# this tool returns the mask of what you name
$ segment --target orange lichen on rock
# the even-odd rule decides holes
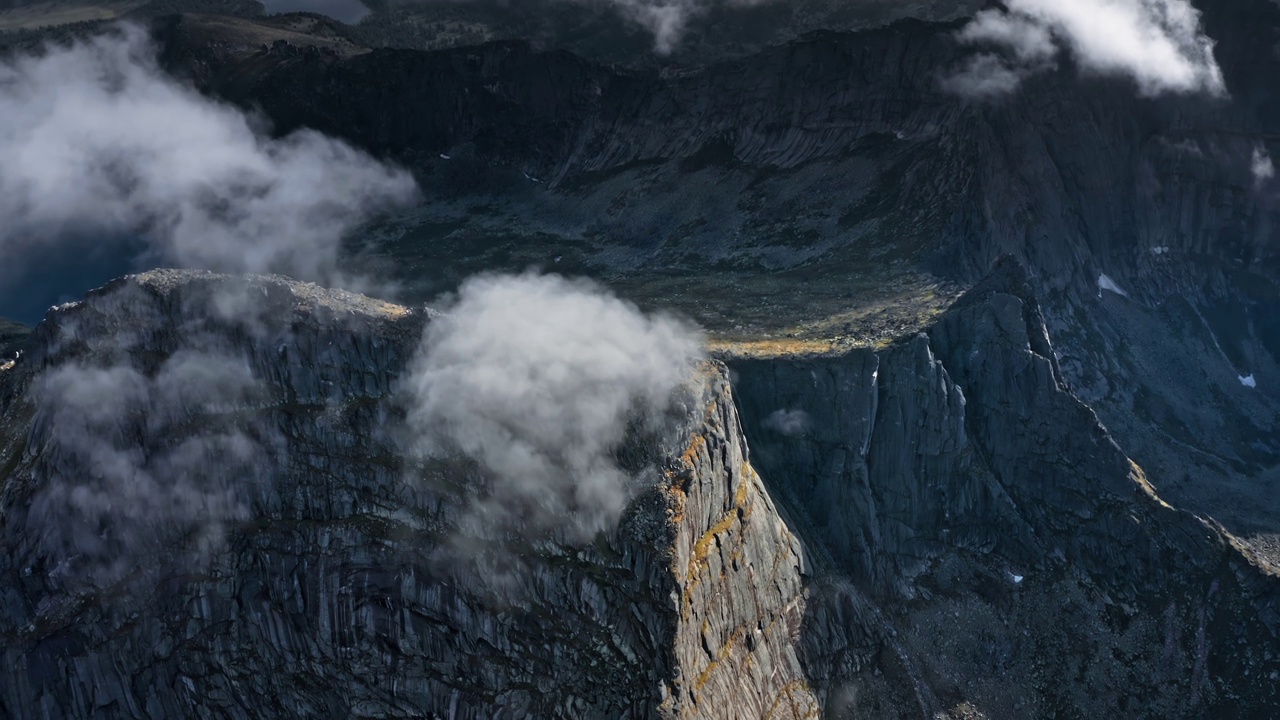
[[[1146,476],[1144,471],[1137,463],[1130,459],[1130,479],[1134,481],[1143,491],[1147,495],[1153,500],[1160,504],[1163,508],[1170,509],[1174,509],[1160,497]]]

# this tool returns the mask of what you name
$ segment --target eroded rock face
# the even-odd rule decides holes
[[[11,717],[482,717],[721,718],[1058,716],[1253,717],[1276,705],[1271,674],[1280,672],[1276,583],[1225,530],[1168,506],[1064,382],[1038,307],[1018,266],[1006,262],[920,336],[838,357],[740,361],[706,366],[669,428],[630,437],[619,451],[629,464],[652,464],[661,479],[638,493],[614,529],[583,545],[513,529],[477,534],[456,523],[482,484],[472,464],[416,455],[397,386],[431,317],[422,311],[276,278],[161,271],[126,278],[50,314],[19,364],[0,376],[2,503],[0,711]],[[109,369],[134,393],[79,404],[80,422],[51,410],[49,373],[77,371],[76,388]],[[185,490],[133,513],[86,498],[139,503],[148,486]],[[217,362],[191,365],[195,350]]]
[[[632,449],[664,467],[667,480],[638,497],[617,530],[582,548],[546,540],[515,543],[455,535],[470,485],[466,464],[416,461],[398,422],[396,382],[416,348],[427,316],[395,305],[270,277],[239,279],[200,273],[160,271],[120,280],[79,303],[55,309],[40,328],[33,352],[5,377],[4,546],[0,567],[6,670],[0,683],[0,709],[6,717],[494,717],[736,717],[744,708],[761,717],[790,717],[795,707],[817,712],[792,636],[804,613],[804,550],[782,520],[749,462],[724,370],[710,366],[671,440]],[[151,412],[175,411],[182,421],[157,427],[131,409],[106,408],[107,420],[89,427],[128,467],[112,486],[114,468],[93,464],[107,455],[74,443],[39,389],[43,376],[67,368],[129,370],[143,379]],[[197,526],[194,517],[158,503],[149,517],[94,506],[74,515],[58,514],[42,501],[54,487],[71,486],[57,500],[75,505],[83,493],[116,493],[103,501],[136,502],[167,449],[209,437],[230,424],[255,450],[253,467],[236,466],[217,445],[154,483],[198,481],[234,496],[234,510]],[[175,396],[161,380],[177,353],[217,350],[216,364],[247,367],[249,391],[215,397]],[[216,522],[219,531],[197,555],[174,550]],[[100,538],[47,541],[93,519]],[[234,468],[236,477],[204,477],[196,467]],[[135,401],[107,387],[102,400]]]
[[[351,56],[318,51],[282,53],[206,39],[198,17],[170,21],[156,29],[170,66],[232,102],[263,109],[281,129],[312,127],[409,164],[432,180],[428,193],[472,196],[472,203],[525,199],[518,219],[543,231],[581,238],[625,229],[662,236],[656,245],[676,246],[687,262],[716,259],[717,237],[680,206],[694,193],[703,198],[704,222],[734,229],[733,251],[742,256],[759,244],[792,243],[791,264],[812,262],[811,245],[832,261],[872,247],[895,246],[939,272],[977,280],[1000,254],[1012,253],[1056,287],[1091,287],[1100,272],[1156,292],[1152,269],[1195,256],[1274,274],[1278,249],[1270,235],[1276,210],[1250,171],[1253,151],[1266,148],[1275,123],[1267,80],[1280,14],[1267,0],[1199,4],[1232,98],[1141,97],[1129,80],[1082,75],[1071,68],[1036,77],[1008,97],[978,101],[948,92],[941,83],[975,52],[955,38],[964,21],[903,21],[858,32],[816,32],[726,62],[636,71],[513,40],[433,52],[381,49]],[[667,226],[647,227],[647,209],[657,203],[674,218]],[[508,183],[492,173],[495,166],[524,171]],[[328,36],[295,42],[326,48]],[[585,201],[589,209],[578,216],[571,208]],[[556,202],[563,192],[579,202]]]
[[[280,129],[316,127],[413,167],[432,201],[389,246],[416,266],[407,284],[424,283],[423,298],[451,289],[459,272],[566,262],[576,272],[632,283],[642,300],[668,290],[667,269],[681,268],[689,295],[705,293],[697,279],[725,274],[786,306],[810,278],[891,284],[900,273],[922,273],[967,285],[980,279],[1001,254],[1016,255],[1035,278],[1066,378],[1177,505],[1214,518],[1275,554],[1280,490],[1280,346],[1276,179],[1254,176],[1252,158],[1275,155],[1274,52],[1280,29],[1280,9],[1270,1],[1196,2],[1231,97],[1141,96],[1130,80],[1061,69],[1030,78],[1011,96],[976,100],[946,92],[941,81],[979,51],[955,39],[962,22],[906,21],[858,32],[814,34],[718,63],[653,70],[627,69],[513,41],[435,52],[377,50],[357,56],[232,52],[226,43],[210,56],[193,19],[157,30],[171,67],[190,74],[209,92],[269,114]],[[811,299],[813,317],[877,301],[833,302],[825,292]],[[751,313],[725,313],[723,331],[760,320]]]
[[[1038,305],[1016,263],[1004,262],[928,330],[880,352],[868,350],[833,358],[731,362],[755,461],[777,497],[799,518],[800,534],[831,575],[849,577],[855,589],[834,594],[838,602],[860,591],[886,610],[878,618],[886,652],[879,665],[900,668],[896,687],[867,672],[837,673],[816,684],[832,693],[828,708],[860,713],[880,711],[885,697],[916,698],[925,712],[979,710],[993,717],[1075,715],[1166,717],[1247,716],[1275,705],[1273,685],[1256,681],[1276,671],[1275,576],[1235,550],[1240,543],[1214,524],[1168,506],[1085,405],[1072,394],[1056,365]],[[770,421],[780,412],[805,415],[805,427],[785,427]],[[832,596],[820,594],[810,603],[813,611]],[[1226,636],[1213,642],[1214,627]]]

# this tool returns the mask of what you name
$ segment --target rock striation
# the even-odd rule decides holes
[[[789,717],[817,710],[792,636],[803,616],[805,554],[750,465],[724,368],[709,365],[672,445],[627,451],[655,456],[666,478],[637,499],[617,530],[581,548],[545,540],[491,549],[505,564],[443,553],[447,545],[480,549],[494,538],[457,537],[469,480],[465,466],[412,461],[411,440],[397,433],[396,385],[429,319],[423,312],[274,277],[231,278],[198,272],[156,271],[122,279],[71,305],[56,308],[38,328],[31,352],[4,377],[4,555],[0,562],[1,631],[7,668],[0,683],[0,715],[17,718],[192,717],[704,717]],[[165,447],[209,436],[229,420],[263,448],[255,466],[230,479],[245,511],[223,518],[225,539],[199,557],[176,554],[166,545],[190,541],[185,525],[127,539],[116,513],[100,515],[102,537],[131,564],[95,583],[75,582],[93,569],[88,549],[42,542],[66,516],[36,513],[51,485],[73,483],[84,492],[111,469],[89,465],[82,447],[70,444],[40,390],[42,375],[66,367],[129,367],[141,373],[163,373],[175,355],[193,349],[246,363],[256,387],[248,394],[157,408],[160,383],[151,385],[152,412],[179,412],[182,422],[156,432],[122,412],[110,418],[119,448],[140,457],[130,477],[141,476]],[[173,519],[158,516],[134,519],[150,528]],[[228,463],[227,457],[201,457],[202,463]]]
[[[1235,538],[1212,522],[1178,510],[1161,500],[1143,471],[1122,452],[1092,411],[1072,394],[1057,365],[1042,314],[1021,267],[1007,258],[926,331],[881,351],[865,350],[834,358],[731,361],[754,460],[776,494],[800,519],[801,535],[815,554],[877,602],[887,604],[885,635],[901,643],[903,673],[929,690],[915,692],[926,712],[958,711],[967,701],[993,716],[1245,716],[1276,703],[1270,684],[1257,682],[1275,671],[1275,574],[1254,563]],[[856,674],[846,680],[863,698],[875,683]],[[778,412],[805,419],[804,424],[780,425]],[[1072,676],[1096,689],[1091,693],[1064,679]],[[1233,669],[1210,679],[1211,667]]]
[[[841,305],[831,285],[885,287],[913,273],[969,287],[1003,254],[1015,255],[1034,279],[1063,376],[1178,506],[1216,518],[1260,548],[1275,546],[1280,434],[1280,294],[1274,177],[1254,176],[1254,159],[1275,156],[1274,47],[1280,36],[1280,9],[1265,0],[1197,4],[1230,96],[1143,96],[1130,80],[1078,72],[1065,57],[1058,70],[1029,77],[1011,96],[979,100],[950,93],[940,81],[979,51],[955,39],[964,21],[905,20],[856,32],[819,32],[723,61],[649,68],[608,64],[511,40],[431,52],[380,48],[358,55],[240,52],[202,42],[199,19],[181,17],[156,29],[168,65],[214,95],[265,112],[282,132],[305,125],[335,135],[415,168],[432,203],[395,232],[388,251],[415,265],[411,283],[430,276],[425,297],[451,288],[451,272],[567,263],[578,271],[627,284],[644,300],[679,287],[688,297],[709,294],[699,280],[725,276],[783,307],[814,307],[814,315],[838,314],[870,299]],[[725,312],[722,331],[759,321],[751,312]]]
[[[1280,671],[1276,578],[1225,530],[1167,505],[1062,378],[1037,304],[1018,265],[1007,261],[924,332],[879,351],[707,364],[667,429],[630,436],[618,453],[626,463],[659,467],[659,481],[640,490],[615,528],[584,544],[518,533],[479,533],[458,523],[479,480],[465,461],[422,458],[405,432],[399,385],[431,313],[285,279],[160,270],[124,278],[50,313],[13,369],[0,375],[1,607],[0,713],[14,718],[517,717],[699,718],[922,717],[1252,717],[1279,702],[1270,678]],[[152,405],[83,406],[86,426],[56,412],[46,378],[67,370],[136,372]],[[144,516],[85,503],[124,463],[133,493],[112,501],[140,503],[145,482],[199,490],[204,524],[161,504]],[[236,386],[204,365],[180,379],[219,389],[207,396],[165,382],[196,349],[220,368],[247,368]],[[83,426],[115,452],[98,455],[67,429]],[[61,537],[87,517],[98,520],[88,536]]]
[[[964,21],[931,22],[909,19],[856,32],[819,31],[742,57],[709,64],[639,71],[513,40],[431,52],[377,48],[361,54],[268,52],[206,37],[206,21],[195,15],[169,19],[156,28],[167,66],[234,103],[263,110],[282,132],[305,125],[432,173],[445,172],[450,186],[441,193],[518,194],[490,177],[471,188],[465,176],[493,166],[514,168],[565,193],[621,195],[604,180],[621,175],[629,192],[664,205],[670,194],[706,193],[719,223],[733,222],[741,249],[767,237],[773,219],[766,208],[735,207],[691,175],[714,170],[739,195],[777,175],[786,175],[793,192],[770,192],[771,204],[822,217],[792,219],[839,247],[849,243],[894,244],[886,228],[931,260],[931,267],[976,281],[999,255],[1012,253],[1055,287],[1093,285],[1099,272],[1147,285],[1155,267],[1193,254],[1271,272],[1278,249],[1269,236],[1276,212],[1251,173],[1251,158],[1274,133],[1264,68],[1275,67],[1268,50],[1280,28],[1280,11],[1264,0],[1202,6],[1232,98],[1142,97],[1128,80],[1083,76],[1071,67],[1030,80],[1015,94],[987,102],[954,95],[940,82],[974,52],[954,37]],[[559,217],[546,228],[592,224],[547,200],[538,207]],[[666,227],[646,228],[676,243],[691,217]],[[328,36],[292,40],[312,48],[327,47]],[[820,182],[802,171],[821,164]],[[792,253],[794,263],[812,261],[806,253]],[[688,248],[714,244],[708,236]]]

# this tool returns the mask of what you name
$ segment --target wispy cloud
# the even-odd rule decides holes
[[[246,517],[246,498],[267,461],[268,446],[234,423],[218,423],[217,415],[249,401],[260,390],[244,360],[207,348],[178,350],[151,375],[124,361],[98,365],[72,361],[39,375],[32,390],[38,410],[35,427],[41,442],[41,456],[35,470],[36,485],[25,518],[27,532],[37,543],[50,580],[63,588],[105,587],[164,566],[195,568],[219,545],[226,523]],[[189,425],[197,417],[205,426],[193,434]]]
[[[1259,144],[1254,147],[1251,158],[1251,172],[1256,183],[1262,183],[1271,179],[1275,176],[1275,169],[1273,161],[1265,147]]]
[[[969,58],[961,69],[943,79],[943,87],[952,92],[972,98],[988,98],[1006,95],[1017,88],[1030,71],[993,54],[983,53]]]
[[[764,427],[787,437],[794,437],[801,436],[808,432],[812,424],[811,417],[804,410],[797,410],[779,409],[767,416],[763,423]]]
[[[9,59],[0,70],[0,283],[34,254],[45,261],[39,272],[55,274],[103,236],[140,238],[144,265],[167,264],[239,272],[279,272],[316,279],[337,279],[342,238],[374,213],[415,199],[416,186],[410,175],[338,141],[305,129],[277,139],[239,110],[206,98],[162,73],[143,30],[125,26],[88,40]],[[239,341],[261,333],[254,311],[265,306],[262,288],[228,283],[213,297],[170,318],[145,294],[113,291],[110,299],[96,298],[86,316],[105,319],[106,327],[78,326],[77,312],[60,314],[51,342],[82,344],[93,352],[60,358],[33,378],[28,396],[35,413],[31,438],[42,448],[30,477],[32,493],[24,529],[54,585],[67,589],[109,585],[166,565],[165,557],[192,569],[218,545],[224,526],[251,512],[245,498],[263,480],[280,437],[237,414],[268,390],[251,372]],[[274,340],[289,345],[287,333]]]
[[[283,272],[321,279],[334,271],[342,238],[374,213],[413,200],[417,189],[409,173],[378,161],[344,143],[306,129],[274,139],[240,110],[208,99],[164,74],[154,61],[154,50],[141,29],[125,26],[89,40],[0,63],[0,218],[0,252],[12,272],[32,245],[66,243],[104,236],[140,237],[146,242],[146,262],[230,271]]]
[[[1213,52],[1214,43],[1203,31],[1198,10],[1185,0],[1009,0],[1005,9],[982,10],[957,36],[964,43],[1002,48],[1005,55],[984,54],[970,60],[966,67],[944,82],[951,89],[965,94],[990,95],[1011,91],[1027,76],[1054,65],[1059,54],[1069,52],[1083,72],[1130,77],[1141,94],[1185,93],[1226,94],[1226,86]]]
[[[676,49],[691,21],[715,7],[743,7],[752,6],[776,0],[605,0],[625,16],[653,33],[655,51],[661,54],[668,54]]]

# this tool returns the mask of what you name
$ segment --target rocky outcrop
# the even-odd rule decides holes
[[[1020,267],[1006,260],[927,331],[880,351],[865,350],[830,358],[731,361],[755,461],[771,490],[797,518],[801,534],[829,574],[842,575],[890,612],[863,616],[866,627],[881,625],[887,665],[902,668],[897,693],[866,671],[826,679],[834,699],[851,692],[848,711],[876,712],[876,697],[915,698],[926,712],[961,712],[970,705],[994,716],[1245,717],[1277,703],[1269,683],[1254,683],[1276,671],[1277,620],[1274,596],[1278,578],[1237,550],[1240,543],[1215,524],[1174,509],[1161,500],[1141,469],[1127,458],[1090,410],[1071,393],[1057,367],[1042,315]],[[1105,692],[1088,694],[1065,677],[1091,684],[1114,674]],[[1215,627],[1240,640],[1210,641]]]
[[[1222,528],[1169,506],[1066,385],[1024,273],[1007,262],[922,333],[880,350],[829,357],[739,361],[706,366],[674,423],[657,434],[637,432],[618,450],[621,463],[659,468],[659,481],[640,490],[615,528],[582,542],[510,528],[497,532],[460,522],[483,480],[466,461],[422,456],[405,430],[399,383],[431,314],[280,278],[161,271],[125,278],[51,313],[16,366],[0,375],[3,534],[0,709],[8,717],[494,717],[768,718],[843,717],[1253,717],[1280,702],[1269,679],[1280,672],[1277,578]]]
[[[25,326],[0,318],[0,365],[14,359],[17,353],[23,348],[30,333],[30,329]]]
[[[3,556],[0,560],[0,626],[6,670],[0,676],[0,713],[7,717],[494,717],[802,717],[818,710],[792,637],[804,615],[807,559],[748,461],[724,370],[710,365],[675,439],[628,449],[665,467],[666,479],[640,496],[617,529],[582,547],[553,541],[469,536],[458,525],[473,480],[464,465],[412,460],[411,439],[398,432],[396,382],[416,348],[427,316],[419,311],[272,277],[235,279],[203,273],[158,271],[117,281],[80,302],[55,309],[39,327],[32,351],[4,376]],[[192,478],[199,522],[159,503],[145,516],[101,507],[95,516],[50,509],[50,497],[82,510],[81,499],[99,490],[119,490],[107,503],[137,503]],[[106,421],[86,428],[117,454],[86,448],[45,393],[42,379],[72,367],[83,377],[57,376],[81,393],[101,392],[83,412]],[[208,365],[183,380],[219,387],[216,398],[170,389],[174,363],[196,351],[220,369],[244,363],[252,388],[231,389]],[[125,369],[147,379],[144,418],[117,386],[92,388],[83,380],[108,369],[117,385],[127,381]],[[230,424],[243,445],[257,446],[248,467],[216,443]],[[174,463],[168,449],[207,443],[191,464]],[[216,516],[215,489],[231,494],[237,511]],[[110,485],[113,468],[94,462],[130,462],[124,484]],[[91,517],[97,538],[61,538]],[[175,551],[204,537],[199,554]]]
[[[380,49],[356,57],[251,52],[187,62],[204,45],[180,23],[157,31],[173,69],[191,75],[204,90],[267,113],[281,131],[308,125],[413,166],[432,202],[395,232],[390,252],[417,266],[404,277],[425,298],[451,289],[467,271],[555,264],[626,285],[643,302],[672,294],[669,269],[679,269],[684,294],[701,296],[700,277],[729,272],[763,295],[826,317],[880,301],[856,295],[844,304],[810,291],[810,283],[882,286],[915,272],[966,286],[980,279],[998,256],[1013,254],[1028,268],[1043,299],[1065,377],[1178,504],[1218,518],[1242,536],[1273,535],[1279,517],[1256,497],[1274,491],[1280,459],[1275,393],[1280,386],[1280,311],[1274,178],[1253,176],[1253,157],[1277,152],[1271,85],[1280,11],[1265,0],[1199,4],[1231,97],[1142,97],[1129,80],[1080,73],[1069,64],[1029,79],[1011,96],[980,101],[949,94],[939,81],[977,51],[954,39],[961,22],[906,21],[856,32],[821,32],[720,62],[636,70],[511,40],[434,52]],[[722,332],[753,323],[752,313],[724,311]]]
[[[1273,273],[1278,249],[1269,236],[1276,212],[1251,173],[1251,155],[1273,135],[1263,68],[1273,66],[1266,39],[1280,29],[1280,12],[1263,0],[1202,8],[1234,99],[1224,102],[1200,97],[1143,98],[1126,80],[1082,76],[1070,68],[1031,79],[1014,95],[994,101],[973,101],[946,92],[940,80],[973,52],[954,38],[962,22],[905,21],[857,32],[819,32],[736,59],[704,66],[631,71],[513,40],[433,52],[380,49],[352,57],[321,53],[232,53],[204,59],[198,18],[174,21],[157,30],[172,68],[195,76],[204,88],[242,105],[263,109],[283,132],[303,125],[336,135],[430,173],[445,172],[441,192],[516,197],[528,186],[489,179],[469,186],[464,177],[494,166],[515,168],[566,193],[610,193],[600,204],[624,197],[601,181],[623,173],[628,195],[643,194],[649,206],[703,184],[690,176],[711,169],[758,182],[785,172],[792,192],[769,192],[770,205],[790,204],[794,224],[846,249],[851,229],[858,244],[904,245],[936,271],[977,280],[1000,254],[1013,253],[1055,287],[1091,287],[1099,271],[1126,281],[1145,274],[1159,247],[1176,257],[1206,256]],[[716,223],[733,222],[739,251],[770,238],[771,215],[763,208],[742,207],[742,218],[717,214]],[[525,221],[550,212],[546,230],[591,236],[600,218],[580,217],[546,197]],[[667,242],[679,242],[683,221],[654,229]],[[811,182],[800,168],[822,163],[821,182]],[[632,226],[644,221],[639,210],[619,219]],[[806,205],[800,186],[821,199]],[[729,185],[721,192],[740,196],[745,188]],[[797,264],[815,260],[803,253],[792,253]],[[690,253],[715,242],[703,236]]]

